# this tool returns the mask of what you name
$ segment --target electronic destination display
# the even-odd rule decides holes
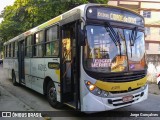
[[[140,16],[138,15],[123,9],[108,7],[97,7],[93,6],[95,7],[89,7],[87,10],[87,19],[95,19],[99,20],[97,19],[104,20],[109,20],[122,22],[129,23],[142,26],[144,25],[144,19]]]

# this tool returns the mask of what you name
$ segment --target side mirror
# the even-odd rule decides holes
[[[85,33],[83,29],[82,31],[79,25],[78,28],[78,37],[79,45],[81,46],[85,46]]]

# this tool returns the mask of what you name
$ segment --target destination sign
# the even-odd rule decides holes
[[[143,18],[138,15],[128,11],[121,9],[114,8],[108,7],[109,8],[105,7],[89,7],[87,10],[87,18],[90,19],[94,19],[109,20],[122,22],[134,24],[138,25],[142,25],[140,26],[144,25],[144,21]]]

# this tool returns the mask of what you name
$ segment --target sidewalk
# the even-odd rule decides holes
[[[155,83],[148,83],[149,87],[149,93],[157,95],[160,95],[160,91],[157,84]]]
[[[7,110],[12,111],[31,111],[32,109],[28,106],[22,102],[14,96],[11,94],[0,85],[0,111],[9,111]]]
[[[6,111],[33,111],[30,107],[21,101],[6,90],[1,86],[1,83],[0,85],[0,110],[1,112]],[[0,120],[23,120],[21,119],[26,120],[44,120],[44,118],[20,118],[16,117],[14,118],[0,118]]]

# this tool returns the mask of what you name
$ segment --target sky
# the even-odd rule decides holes
[[[13,4],[15,0],[0,0],[0,14],[4,9],[5,7],[9,5],[13,5]],[[1,17],[0,19],[0,23],[2,21]]]

